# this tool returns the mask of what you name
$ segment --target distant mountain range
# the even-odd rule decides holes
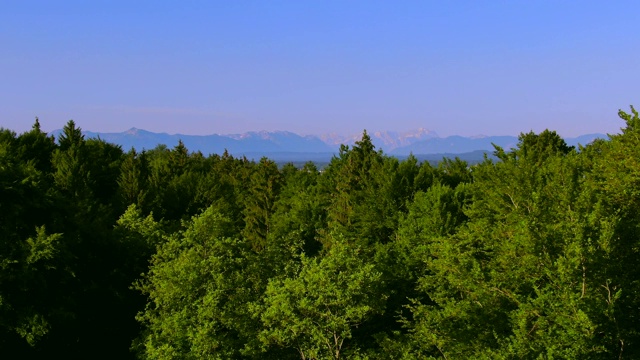
[[[152,149],[161,144],[171,148],[177,145],[180,139],[190,151],[199,151],[206,155],[215,153],[220,154],[227,150],[231,155],[258,159],[263,156],[282,161],[297,161],[303,158],[312,161],[320,161],[320,159],[329,159],[338,152],[341,144],[352,145],[361,138],[362,134],[351,136],[342,136],[334,134],[318,136],[310,135],[302,136],[286,131],[269,132],[265,131],[226,135],[215,134],[211,135],[189,135],[156,133],[134,128],[120,133],[103,133],[87,131],[82,132],[88,138],[100,138],[108,142],[120,145],[126,151],[132,148],[137,150]],[[369,134],[376,148],[381,149],[386,153],[394,156],[405,157],[411,154],[425,158],[432,158],[440,155],[450,157],[465,154],[474,153],[474,158],[481,154],[494,151],[493,144],[509,149],[517,145],[519,139],[515,136],[486,136],[466,137],[458,136],[440,137],[434,132],[422,128],[409,132],[377,132]],[[588,134],[573,138],[565,138],[568,145],[585,145],[598,138],[606,138],[605,134]],[[57,130],[50,133],[57,137],[62,130]]]
[[[393,131],[376,132],[369,135],[377,148],[381,148],[386,152],[391,151],[398,148],[410,146],[419,142],[439,137],[435,132],[422,128],[420,128],[414,131],[404,132],[391,132]],[[334,134],[321,135],[319,138],[328,145],[337,149],[341,144],[352,145],[362,137],[362,133],[349,136],[342,136]]]

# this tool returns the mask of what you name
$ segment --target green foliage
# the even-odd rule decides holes
[[[245,227],[242,233],[244,237],[251,243],[254,249],[259,250],[265,248],[267,239],[272,228],[272,215],[275,211],[276,201],[280,191],[282,179],[276,164],[272,161],[266,158],[262,158],[250,178],[250,181],[244,214]]]
[[[618,115],[621,119],[625,121],[626,125],[624,128],[621,128],[623,135],[630,134],[637,134],[640,130],[640,117],[638,111],[632,106],[630,106],[631,114],[627,113],[619,109]]]
[[[465,206],[469,201],[469,187],[464,184],[460,185],[454,189],[446,185],[435,184],[425,192],[418,192],[409,206],[409,211],[406,217],[401,221],[399,233],[402,238],[421,239],[428,239],[432,237],[451,235],[466,220],[466,216],[463,211]]]
[[[65,151],[69,149],[74,146],[80,146],[84,141],[84,137],[80,128],[76,126],[75,122],[73,120],[69,120],[63,128],[62,132],[58,139],[59,146],[61,151]],[[39,122],[38,125],[39,128]]]
[[[325,171],[326,175],[322,179],[323,190],[327,199],[327,210],[328,228],[333,231],[344,235],[347,240],[365,246],[388,241],[397,225],[398,209],[404,206],[403,199],[393,198],[398,195],[394,185],[394,176],[398,165],[397,161],[385,158],[381,152],[375,152],[371,139],[365,131],[361,140],[356,142],[352,150],[345,146],[341,148],[339,157],[334,158]],[[322,240],[330,241],[331,237]]]
[[[56,146],[53,137],[49,137],[40,129],[41,128],[37,117],[36,120],[31,131],[23,133],[17,138],[16,147],[17,157],[21,159],[24,162],[33,162],[35,168],[44,173],[51,173],[51,156]]]
[[[122,198],[122,202],[127,205],[136,204],[143,207],[146,203],[146,196],[148,191],[147,176],[146,171],[148,168],[146,161],[146,153],[139,154],[132,148],[123,158],[118,181],[118,188]]]
[[[153,257],[150,269],[144,279],[135,286],[148,295],[150,301],[145,310],[138,315],[138,319],[146,325],[147,329],[137,345],[146,358],[157,359],[189,358],[200,359],[225,359],[239,357],[245,345],[250,342],[253,326],[247,306],[250,301],[255,301],[257,294],[250,269],[252,264],[250,248],[246,243],[228,237],[231,222],[211,207],[194,219],[185,231],[170,236],[161,244]]]
[[[497,160],[471,166],[459,159],[443,161],[434,167],[411,156],[403,162],[377,151],[367,133],[352,147],[344,146],[322,172],[310,163],[300,168],[290,164],[280,169],[266,157],[257,162],[224,154],[206,156],[189,152],[181,141],[172,150],[163,145],[148,151],[123,153],[121,148],[98,139],[84,139],[80,128],[70,120],[57,142],[42,132],[37,118],[32,130],[19,135],[0,128],[0,352],[23,358],[65,357],[90,358],[99,354],[108,358],[131,358],[130,346],[140,358],[221,359],[395,359],[450,358],[507,359],[577,358],[640,358],[640,267],[636,266],[640,253],[640,119],[635,108],[618,114],[626,124],[621,133],[575,150],[553,131],[523,133],[515,150],[496,149]]]
[[[295,347],[303,359],[335,359],[355,357],[360,350],[349,345],[354,329],[374,315],[381,312],[385,298],[378,293],[381,275],[372,264],[368,264],[361,259],[361,250],[347,245],[340,241],[336,241],[324,256],[317,258],[308,258],[302,255],[300,264],[290,277],[272,279],[266,289],[264,309],[260,309],[260,317],[264,325],[259,337],[266,345],[273,344],[285,347]]]
[[[508,153],[498,146],[494,145],[496,150],[493,154],[503,161],[510,159],[522,159],[526,158],[527,160],[539,163],[543,162],[548,157],[556,155],[565,155],[574,150],[574,147],[569,147],[563,139],[554,131],[544,130],[541,134],[536,134],[532,132],[520,134],[519,139],[518,148]]]
[[[321,244],[317,238],[318,233],[323,227],[326,220],[326,212],[320,203],[318,186],[317,182],[320,175],[317,169],[313,163],[308,163],[299,171],[292,166],[287,166],[282,169],[284,183],[275,206],[275,211],[272,217],[271,224],[270,241],[276,242],[282,239],[300,238],[302,242],[302,250],[308,255],[313,256],[320,250]]]
[[[33,264],[40,261],[44,261],[53,259],[58,251],[57,244],[60,240],[62,234],[47,235],[44,226],[36,229],[37,234],[35,238],[31,237],[26,240],[27,248],[28,246],[27,264]]]
[[[466,212],[468,224],[452,235],[444,237],[439,227],[431,225],[431,232],[439,233],[422,253],[426,273],[418,280],[419,288],[428,300],[415,301],[412,307],[413,321],[407,323],[415,346],[413,356],[481,358],[608,358],[618,353],[608,338],[617,336],[611,316],[601,316],[615,311],[616,295],[603,275],[611,264],[607,259],[611,242],[615,239],[612,232],[616,219],[602,216],[600,208],[583,181],[586,170],[567,147],[544,146],[546,153],[525,140],[520,143],[523,147],[502,155],[503,162],[496,164],[488,162],[474,169],[473,202]],[[602,287],[611,291],[611,296],[602,297]],[[594,217],[601,219],[597,223],[593,222]],[[431,215],[432,222],[439,217]]]
[[[39,299],[56,285],[49,281],[65,275],[60,262],[61,255],[61,234],[46,234],[44,223],[50,200],[46,193],[46,176],[36,167],[37,161],[22,158],[27,155],[22,142],[23,137],[16,138],[14,133],[1,130],[0,145],[0,223],[0,348],[13,348],[16,335],[25,340],[29,345],[34,346],[48,333],[50,316],[56,309],[56,303],[47,303],[43,297]]]

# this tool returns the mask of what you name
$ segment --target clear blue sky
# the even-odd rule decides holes
[[[445,135],[515,135],[522,131],[553,129],[566,136],[597,132],[617,132],[622,125],[615,113],[633,104],[640,108],[640,1],[348,1],[23,1],[2,1],[0,8],[0,126],[21,132],[30,128],[36,115],[46,131],[60,128],[71,118],[87,131],[119,132],[134,127],[160,132],[191,134],[235,133],[253,130],[289,130],[300,134],[357,133],[363,129],[403,131],[423,127]]]

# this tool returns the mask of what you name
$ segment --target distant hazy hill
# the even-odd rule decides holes
[[[190,151],[200,151],[206,155],[214,153],[222,154],[225,150],[234,155],[241,156],[249,153],[260,154],[291,152],[309,152],[313,153],[324,152],[334,152],[335,148],[328,145],[315,136],[302,136],[289,132],[282,131],[274,132],[250,132],[242,134],[222,135],[215,134],[202,136],[177,134],[155,133],[139,129],[133,128],[124,132],[118,133],[100,133],[88,131],[83,131],[84,136],[92,138],[99,138],[112,143],[120,145],[126,151],[133,147],[137,150],[152,149],[158,145],[163,144],[171,148],[177,145],[180,139]],[[57,130],[51,133],[57,137],[61,130]]]
[[[335,135],[311,136],[302,136],[286,131],[269,132],[265,131],[226,135],[213,134],[204,136],[158,133],[133,128],[122,133],[100,133],[88,131],[84,132],[86,137],[97,138],[120,145],[126,151],[132,148],[138,150],[151,149],[162,143],[172,149],[181,140],[190,151],[200,151],[206,155],[214,153],[221,154],[226,150],[234,156],[244,156],[255,159],[266,156],[279,161],[292,161],[309,160],[314,161],[329,160],[338,151],[340,144],[352,145],[361,138],[361,134],[347,137]],[[473,137],[451,136],[442,138],[427,129],[419,129],[412,132],[377,132],[370,135],[375,146],[393,156],[404,157],[412,153],[422,159],[433,161],[444,157],[453,157],[464,154],[461,158],[480,158],[484,152],[491,153],[494,149],[492,143],[507,149],[517,146],[518,140],[516,136],[483,136]],[[565,139],[569,145],[587,144],[597,138],[606,138],[604,134],[589,134],[574,138]],[[57,137],[61,130],[51,132]]]
[[[490,136],[472,137],[450,136],[443,138],[432,138],[416,142],[410,145],[396,148],[389,152],[393,155],[424,154],[447,153],[458,154],[471,152],[481,150],[492,152],[494,148],[492,144],[495,144],[507,150],[516,147],[518,143],[518,138],[514,136]],[[598,138],[606,138],[605,134],[588,134],[573,138],[566,138],[565,141],[571,146],[586,145],[594,140]]]

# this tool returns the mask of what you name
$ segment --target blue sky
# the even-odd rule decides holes
[[[287,130],[302,134],[340,133],[345,134],[383,130],[404,131],[422,127],[447,135],[516,135],[521,131],[552,129],[567,137],[596,132],[616,132],[623,125],[616,113],[632,104],[640,106],[640,31],[637,25],[640,2],[634,1],[293,1],[22,1],[3,1],[0,5],[0,126],[21,132],[30,128],[36,115],[46,131],[60,128],[71,118],[87,131],[118,132],[134,127],[160,132],[191,134],[235,133],[253,130]]]

